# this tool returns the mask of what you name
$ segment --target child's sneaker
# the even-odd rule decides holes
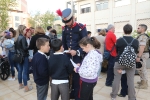
[[[14,78],[10,77],[12,78],[8,78],[8,80],[13,81],[15,81],[15,76]]]

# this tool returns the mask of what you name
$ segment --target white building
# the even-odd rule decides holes
[[[9,13],[9,28],[12,27],[15,29],[17,29],[19,25],[22,25],[20,24],[27,26],[28,28],[29,24],[28,26],[28,21],[29,15],[27,7],[27,1],[25,0],[17,0],[17,6],[14,7],[14,10],[10,10]]]
[[[77,22],[83,23],[87,25],[87,30],[91,31],[93,34],[91,35],[96,35],[97,33],[97,29],[107,28],[108,24],[113,24],[115,25],[117,37],[122,36],[123,31],[123,27],[126,23],[130,23],[133,27],[133,30],[136,30],[138,25],[142,23],[142,24],[146,24],[148,27],[148,31],[150,31],[150,0],[66,0],[66,6],[69,7],[74,8],[76,12],[75,15],[77,19]],[[76,6],[74,7],[69,4],[74,4]],[[70,1],[71,1],[73,2],[71,3]]]

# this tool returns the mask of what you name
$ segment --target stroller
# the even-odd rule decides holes
[[[5,58],[1,56],[0,57],[0,78],[3,80],[5,80],[9,77],[10,73],[10,67],[7,56],[6,58]]]

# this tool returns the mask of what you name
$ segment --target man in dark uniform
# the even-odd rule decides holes
[[[64,50],[69,50],[69,52],[67,53],[69,57],[70,58],[77,64],[79,63],[80,65],[82,58],[83,57],[81,57],[84,53],[80,47],[78,43],[83,37],[87,36],[87,31],[85,25],[84,25],[80,23],[76,23],[75,20],[74,16],[73,15],[73,11],[70,9],[68,8],[66,9],[61,12],[61,10],[60,9],[56,11],[58,15],[62,17],[62,22],[66,24],[65,25],[63,28],[62,37],[62,39]],[[72,79],[72,90],[70,95],[70,99],[80,100],[79,97],[80,80],[79,74],[74,72],[72,76],[73,76]]]

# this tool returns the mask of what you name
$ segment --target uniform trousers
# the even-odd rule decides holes
[[[143,53],[142,58],[143,62],[141,70],[138,70],[139,76],[140,74],[140,79],[143,80],[147,81],[148,80],[148,76],[147,72],[148,74],[146,66],[146,62],[149,57],[149,53]]]

